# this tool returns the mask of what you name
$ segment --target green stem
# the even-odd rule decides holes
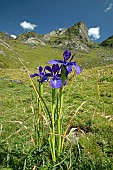
[[[38,112],[35,117],[36,121],[35,119],[36,126],[35,124],[36,128],[35,126],[36,139],[36,142],[38,146],[41,144],[41,129],[43,128],[43,124],[41,123],[43,123],[41,119],[40,120],[41,110],[41,101],[39,95],[38,98]],[[43,90],[43,84],[39,82],[39,92],[40,96],[42,96]]]
[[[43,104],[44,105],[50,120],[50,121],[52,125],[52,121],[50,112],[48,108],[44,99],[40,94],[38,90],[36,88],[31,78],[29,76],[31,83],[32,87],[33,85],[34,90],[39,98],[39,99]],[[29,74],[27,70],[28,76]]]
[[[66,68],[64,65],[61,70],[61,74],[62,84],[63,84],[61,88],[60,87],[59,96],[59,102],[60,100],[59,109],[58,118],[57,122],[58,134],[58,147],[57,154],[59,158],[61,151],[61,140],[62,128],[62,124],[63,120],[61,120],[62,114],[63,100],[63,95],[64,83],[66,80]]]
[[[63,100],[63,85],[60,89],[59,96],[59,102],[60,102],[59,106],[59,110],[57,123],[58,133],[58,150],[57,151],[58,153],[57,154],[59,158],[61,151],[61,139],[62,129],[62,125],[61,120],[62,114]]]
[[[52,154],[52,158],[53,162],[56,162],[56,158],[55,149],[55,112],[56,104],[55,103],[56,99],[55,101],[56,89],[54,88],[52,88],[52,126],[51,130],[52,134],[50,134],[51,141],[50,139],[52,150],[51,148],[52,153],[50,154]]]
[[[39,117],[38,130],[38,145],[41,145],[41,137],[43,133],[43,118],[41,116],[41,102],[39,98],[38,99],[38,113]],[[39,90],[40,96],[42,96],[43,90],[43,84],[39,82]],[[42,133],[42,134],[41,135],[41,133]]]

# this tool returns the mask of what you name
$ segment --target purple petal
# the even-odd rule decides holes
[[[66,62],[66,66],[71,66],[76,65],[76,62]]]
[[[45,76],[49,77],[53,77],[53,74],[51,73],[46,73]]]
[[[52,69],[53,73],[56,74],[59,70],[59,65],[57,64],[53,64]]]
[[[66,66],[66,71],[67,69],[68,74],[72,72],[72,67],[73,66],[70,65]]]
[[[66,50],[63,54],[65,63],[70,57],[71,55],[71,52],[68,50]]]
[[[59,78],[55,78],[53,77],[50,81],[50,86],[53,88],[61,88],[62,86],[62,80]]]
[[[63,63],[65,62],[61,60],[57,60],[57,62],[62,64]]]
[[[48,81],[49,78],[47,76],[43,76],[40,82],[42,83],[46,81]]]
[[[58,64],[58,60],[51,60],[47,63],[50,64]]]
[[[45,69],[46,70],[50,72],[52,72],[52,68],[50,66],[46,66]]]
[[[43,69],[40,65],[39,70],[40,75],[41,74]]]
[[[61,74],[57,74],[57,77],[61,77]]]
[[[39,74],[35,73],[33,74],[31,74],[30,77],[33,78],[37,76],[39,76]]]
[[[61,60],[51,60],[47,63],[50,64],[54,64],[63,63],[63,61]]]
[[[81,68],[77,65],[73,65],[75,69],[77,74],[80,74],[81,70]]]

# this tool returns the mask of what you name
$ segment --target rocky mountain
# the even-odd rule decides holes
[[[71,27],[69,28],[65,28],[50,32],[50,33],[44,36],[45,37],[49,40],[48,42],[53,46],[55,47],[66,48],[77,50],[87,51],[87,52],[89,51],[89,47],[93,47],[94,46],[94,42],[91,41],[88,36],[88,29],[86,25],[85,25],[83,21],[81,21],[75,24]]]
[[[112,47],[113,49],[113,35],[109,37],[100,44],[101,46],[108,47]]]
[[[113,47],[113,36],[110,37],[106,40],[100,44],[95,43],[90,40],[88,36],[88,31],[87,27],[82,20],[69,28],[64,28],[57,30],[55,30],[45,35],[41,35],[36,33],[37,32],[27,32],[23,34],[18,35],[16,39],[6,33],[0,32],[0,68],[19,68],[23,67],[22,62],[28,67],[29,68],[34,68],[41,64],[47,64],[47,61],[53,59],[62,59],[62,54],[65,49],[70,49],[74,54],[76,51],[76,59],[80,64],[82,66],[86,68],[109,64],[113,63],[113,48],[107,48],[109,47]],[[21,63],[20,60],[22,61]]]
[[[84,22],[82,21],[79,22],[75,24],[71,27],[69,28],[65,28],[53,31],[45,35],[41,35],[34,32],[28,32],[24,34],[20,34],[17,38],[19,40],[23,42],[23,43],[35,45],[36,44],[46,45],[47,44],[51,45],[53,47],[63,48],[67,48],[76,50],[80,50],[88,52],[90,47],[94,47],[95,44],[89,39],[88,34],[88,29]]]
[[[26,32],[26,33],[18,35],[17,40],[18,40],[26,44],[37,45],[35,44],[46,45],[43,39],[43,35],[38,34],[35,32]]]

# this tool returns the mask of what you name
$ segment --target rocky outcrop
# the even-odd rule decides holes
[[[84,42],[90,42],[91,40],[89,38],[88,33],[88,29],[86,25],[81,21],[78,23],[78,35],[80,39]]]
[[[49,36],[59,36],[65,34],[65,33],[67,30],[67,28],[61,28],[57,30],[55,30],[47,34]]]
[[[71,26],[73,27],[67,28],[61,28],[57,30],[55,30],[45,35],[41,35],[34,32],[27,32],[23,34],[21,34],[16,38],[20,41],[26,44],[29,44],[34,46],[38,44],[43,45],[49,44],[50,45],[54,47],[63,48],[67,48],[71,49],[84,51],[88,52],[91,46],[92,47],[93,47],[93,43],[89,38],[88,33],[88,29],[86,25],[83,21],[81,21]]]
[[[81,21],[71,26],[73,27],[67,28],[61,28],[57,30],[55,30],[45,35],[40,35],[34,32],[27,32],[24,34],[19,35],[17,38],[19,40],[26,44],[35,45],[39,44],[42,45],[50,44],[51,46],[61,48],[67,48],[71,49],[80,50],[88,52],[90,48],[89,45],[90,43],[90,47],[92,45],[88,35],[88,30],[86,24],[82,21]]]
[[[35,44],[46,45],[46,43],[45,43],[40,39],[38,37],[38,39],[34,37],[31,37],[29,38],[25,41],[23,42],[26,44],[37,45]]]
[[[38,34],[35,32],[27,32],[24,34],[20,34],[17,38],[18,40],[26,44],[35,45],[39,44],[42,45],[46,45],[46,44],[43,39],[43,36]]]
[[[88,52],[89,50],[89,43],[91,46],[91,40],[89,38],[88,34],[88,30],[87,26],[82,22],[84,21],[82,21],[78,22],[79,23],[73,25],[73,26],[69,28],[65,28],[50,32],[50,33],[46,35],[50,38],[49,43],[55,47],[59,47],[72,49],[85,51]]]

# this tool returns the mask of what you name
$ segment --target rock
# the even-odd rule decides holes
[[[89,52],[90,46],[89,48],[88,43],[91,47],[91,43],[92,43],[90,39],[89,38],[88,33],[88,29],[86,25],[81,21],[79,22],[78,23],[73,25],[73,26],[69,28],[65,28],[50,32],[50,33],[46,35],[49,37],[50,37],[49,43],[54,47],[67,48],[77,50],[86,51],[84,52]],[[54,38],[51,38],[52,37]]]
[[[9,81],[14,82],[18,84],[23,84],[23,81],[21,80],[11,80]]]

